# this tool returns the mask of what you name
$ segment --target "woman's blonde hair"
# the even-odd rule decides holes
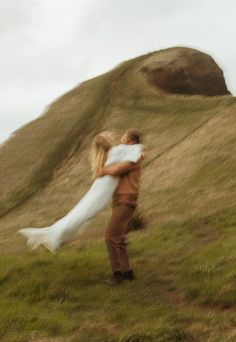
[[[101,167],[103,167],[107,158],[107,155],[110,148],[118,144],[118,140],[117,136],[114,132],[110,131],[104,131],[94,137],[90,153],[90,159],[92,175],[93,178],[96,178],[97,172],[97,170]]]

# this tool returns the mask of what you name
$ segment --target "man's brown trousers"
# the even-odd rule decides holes
[[[123,204],[115,204],[112,209],[112,215],[107,228],[105,235],[106,244],[109,258],[110,260],[112,271],[127,271],[131,269],[128,255],[127,250],[127,246],[125,236],[128,232],[128,224],[131,219],[136,207]]]

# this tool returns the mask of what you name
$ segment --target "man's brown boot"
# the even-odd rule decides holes
[[[114,271],[112,276],[109,278],[105,280],[105,282],[112,286],[114,285],[118,285],[119,283],[123,281],[123,279],[122,272],[120,271]]]
[[[135,279],[135,277],[132,269],[131,269],[127,271],[124,271],[122,274],[124,280],[128,280],[131,281]]]

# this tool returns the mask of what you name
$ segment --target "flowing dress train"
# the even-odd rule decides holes
[[[17,231],[27,238],[27,244],[32,250],[42,244],[53,253],[65,242],[70,240],[77,231],[87,222],[100,212],[108,203],[111,199],[114,192],[118,184],[119,177],[109,176],[111,175],[104,175],[106,176],[99,177],[93,182],[89,190],[73,208],[63,217],[50,226],[39,228],[23,228]],[[109,150],[105,166],[125,161],[137,162],[140,158],[142,154],[143,144],[138,144],[128,145],[124,144],[120,144],[113,147]]]

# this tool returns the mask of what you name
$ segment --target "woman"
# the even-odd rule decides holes
[[[142,154],[143,144],[138,144],[128,145],[122,144],[116,145],[116,137],[114,133],[108,131],[104,131],[96,136],[93,142],[90,156],[92,172],[95,180],[89,190],[67,215],[63,217],[50,226],[42,228],[28,228],[20,229],[18,232],[23,235],[28,239],[27,244],[32,250],[42,244],[53,253],[65,242],[71,239],[74,233],[86,222],[91,219],[108,204],[118,184],[119,177],[107,175],[96,178],[98,170],[103,166],[107,166],[116,163],[126,161],[137,162]]]

